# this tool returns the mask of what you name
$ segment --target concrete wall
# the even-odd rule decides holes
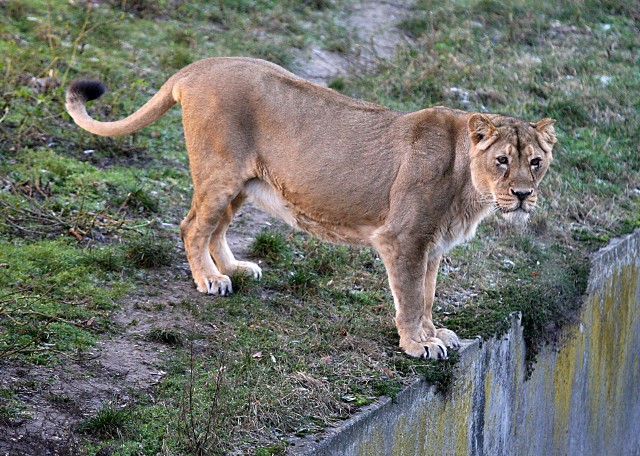
[[[461,355],[460,373],[451,397],[445,398],[435,393],[433,388],[420,379],[398,395],[395,403],[385,398],[334,429],[327,430],[320,440],[300,442],[291,450],[294,454],[323,455],[557,455],[640,455],[640,230],[632,235],[621,238],[596,254],[593,259],[587,298],[578,324],[567,328],[561,349],[548,347],[540,353],[530,379],[525,378],[525,350],[519,318],[514,315],[508,336],[498,340],[466,342]]]

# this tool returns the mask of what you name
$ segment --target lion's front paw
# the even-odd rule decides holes
[[[405,340],[401,339],[400,346],[405,353],[411,356],[428,359],[447,359],[447,349],[443,341],[435,337],[431,337],[424,341]]]
[[[461,346],[460,340],[456,333],[448,329],[444,328],[436,329],[436,338],[440,339],[448,349],[449,348],[456,350]]]
[[[232,282],[228,276],[220,274],[211,274],[201,279],[195,279],[196,286],[198,291],[204,293],[223,296],[229,295],[233,292],[232,287]]]
[[[260,267],[256,264],[252,262],[244,261],[237,261],[234,266],[236,271],[247,274],[255,279],[260,280],[262,276],[262,271]]]

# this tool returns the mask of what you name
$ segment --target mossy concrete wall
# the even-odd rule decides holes
[[[323,436],[296,443],[293,453],[313,455],[538,455],[640,455],[640,231],[614,242],[593,257],[587,297],[578,323],[566,329],[561,346],[545,348],[539,355],[530,378],[526,375],[524,342],[519,318],[514,315],[509,333],[501,339],[486,341],[467,341],[462,351],[458,379],[450,397],[443,397],[421,379],[397,395],[397,400],[383,399],[336,428],[326,431]]]

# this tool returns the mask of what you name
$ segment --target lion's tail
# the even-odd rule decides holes
[[[121,136],[133,133],[151,124],[159,118],[172,106],[177,102],[172,93],[174,84],[174,78],[170,78],[161,88],[145,105],[131,115],[121,120],[110,122],[103,122],[95,120],[87,113],[86,106],[87,102],[98,98],[106,92],[106,87],[101,81],[84,79],[73,81],[66,92],[66,109],[78,126],[92,133],[103,136]]]

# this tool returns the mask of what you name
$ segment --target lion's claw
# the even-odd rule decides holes
[[[196,281],[197,288],[199,292],[215,295],[224,296],[230,295],[233,292],[231,280],[228,276],[220,274],[221,275],[216,274],[205,278],[199,282],[200,281]]]
[[[420,341],[401,339],[400,345],[405,353],[411,356],[426,359],[432,359],[436,360],[441,359],[447,359],[447,349],[444,343],[439,338],[432,337],[424,341]]]
[[[440,360],[447,359],[447,356],[446,349],[440,345],[437,345],[436,356],[434,357],[431,356],[431,351],[428,346],[424,346],[424,350],[425,352],[423,356],[424,359],[436,359]]]
[[[426,359],[433,359],[442,360],[447,359],[447,350],[443,342],[439,339],[434,337],[429,339],[426,343],[427,344],[423,343],[424,353],[423,357]]]

